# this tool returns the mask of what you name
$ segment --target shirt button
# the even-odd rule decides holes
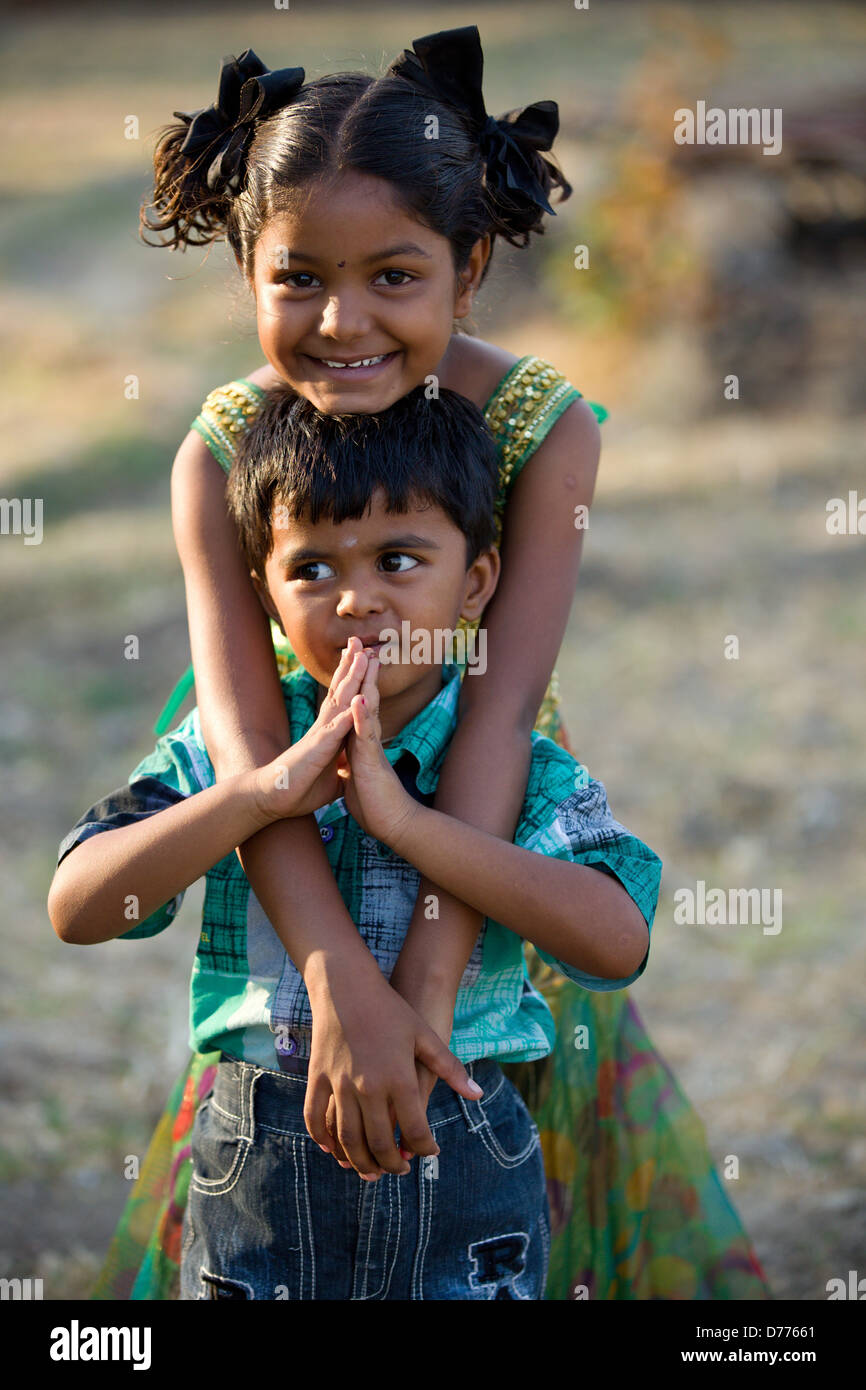
[[[329,826],[320,827],[320,834],[322,841],[326,844],[330,842],[334,835],[333,827]]]

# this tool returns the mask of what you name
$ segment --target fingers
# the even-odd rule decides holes
[[[369,742],[380,741],[381,729],[378,716],[380,698],[377,680],[379,665],[378,658],[370,658],[365,675],[358,694],[351,701],[356,736],[361,740]]]
[[[360,647],[359,639],[351,638],[346,650],[350,655],[348,663],[338,679],[336,672],[329,689],[329,695],[337,705],[348,708],[352,698],[362,687],[362,681],[368,668],[369,658],[365,650]],[[341,657],[341,667],[344,662]]]
[[[441,1078],[455,1091],[468,1099],[477,1100],[483,1093],[483,1089],[474,1081],[470,1077],[463,1065],[443,1043],[433,1029],[429,1028],[422,1033],[420,1031],[416,1041],[416,1057]]]
[[[433,1090],[439,1079],[437,1075],[416,1059],[416,1071],[421,1102],[425,1112]],[[401,1155],[408,1158],[414,1155],[414,1151],[411,1147],[404,1131],[401,1126],[401,1140],[400,1149]]]
[[[332,676],[328,691],[328,696],[334,699],[339,685],[345,678],[358,651],[361,650],[357,639],[351,639],[341,653],[340,660]]]
[[[389,1104],[382,1099],[360,1096],[361,1111],[368,1148],[380,1169],[401,1176],[411,1171],[407,1161],[400,1156],[394,1136],[394,1125],[390,1118]]]
[[[327,1130],[326,1121],[329,1105],[333,1103],[333,1097],[330,1085],[325,1075],[321,1072],[308,1076],[303,1114],[307,1129],[314,1141],[327,1152],[333,1152],[333,1143]]]
[[[401,1148],[409,1153],[423,1155],[438,1155],[440,1151],[428,1123],[426,1116],[426,1105],[422,1101],[417,1084],[410,1083],[404,1088],[394,1091],[394,1107],[401,1138]]]
[[[336,1102],[332,1093],[329,1101],[325,1123],[328,1133],[332,1154],[340,1166],[347,1169],[351,1167],[337,1135],[337,1121]]]
[[[345,1089],[336,1096],[337,1112],[337,1135],[350,1163],[360,1176],[369,1179],[376,1179],[382,1175],[382,1169],[365,1142],[365,1123],[358,1097],[356,1092]]]

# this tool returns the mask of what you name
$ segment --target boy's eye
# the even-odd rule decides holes
[[[417,278],[404,270],[393,268],[381,272],[376,278],[377,281],[386,277],[402,277],[398,279],[387,279],[386,284],[392,287],[409,282]]]
[[[318,561],[316,562],[308,562],[297,567],[294,572],[292,578],[302,580],[311,580],[313,581],[334,576],[334,570],[324,562]],[[327,571],[327,574],[315,573],[311,571],[323,571]]]
[[[417,566],[419,562],[415,557],[401,552],[391,552],[381,557],[381,564],[386,573],[397,573],[407,571]]]

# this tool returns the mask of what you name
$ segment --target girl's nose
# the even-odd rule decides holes
[[[337,340],[351,341],[369,332],[371,321],[369,313],[365,308],[359,296],[351,293],[344,293],[339,295],[331,295],[322,313],[321,330],[322,335]]]

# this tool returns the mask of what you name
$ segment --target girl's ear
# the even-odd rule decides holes
[[[251,580],[263,608],[267,615],[276,622],[285,635],[281,619],[265,582],[263,582],[255,572],[251,572]]]
[[[468,264],[458,275],[457,295],[453,314],[453,318],[464,318],[471,312],[473,298],[478,289],[491,249],[491,236],[487,234],[475,243],[470,254]]]
[[[462,618],[471,620],[481,616],[496,588],[499,579],[501,564],[498,550],[493,546],[479,553],[467,570],[463,602],[460,613]]]

